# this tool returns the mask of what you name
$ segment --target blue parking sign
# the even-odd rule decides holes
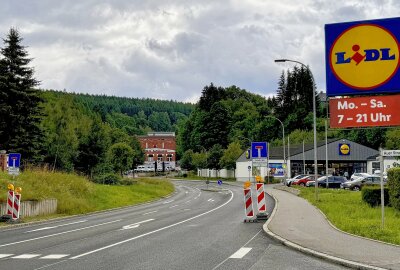
[[[20,153],[10,153],[8,156],[8,167],[14,167],[18,168],[20,167],[20,163],[21,155]]]

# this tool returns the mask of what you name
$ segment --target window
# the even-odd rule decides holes
[[[172,161],[172,157],[173,155],[172,154],[168,154],[167,157],[167,161],[170,161],[168,162]]]
[[[159,161],[163,161],[163,155],[162,154],[158,154],[157,160]]]
[[[148,161],[153,161],[154,159],[154,158],[153,154],[149,154],[148,157]]]

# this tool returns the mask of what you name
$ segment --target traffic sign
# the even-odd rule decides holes
[[[268,153],[267,142],[252,142],[251,147],[251,157],[254,158],[258,158],[260,159],[265,158],[265,160],[268,156]]]
[[[381,155],[384,156],[391,157],[400,156],[400,150],[384,150],[382,149]]]
[[[330,125],[331,128],[366,127],[385,126],[396,126],[400,125],[400,115],[398,112],[398,107],[400,103],[400,94],[395,95],[383,96],[372,96],[349,98],[342,98],[330,99],[329,104],[330,112],[331,116]]]
[[[222,180],[219,180],[217,181],[218,185],[222,185],[223,181],[222,183]]]
[[[9,167],[8,170],[9,175],[19,175],[20,171],[20,168],[18,167]]]
[[[249,166],[248,167],[248,171],[251,171],[251,168],[253,167]]]
[[[15,167],[19,168],[20,166],[20,164],[21,154],[17,153],[10,153],[8,156],[8,167]]]

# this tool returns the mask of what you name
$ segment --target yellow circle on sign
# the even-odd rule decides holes
[[[345,144],[344,144],[340,146],[340,150],[343,155],[345,155],[349,154],[350,150],[350,149],[349,145]]]
[[[330,52],[330,63],[331,69],[339,81],[348,86],[356,89],[365,90],[375,88],[389,81],[396,74],[399,64],[399,45],[394,35],[386,29],[378,25],[368,24],[360,24],[352,27],[343,32],[336,40],[333,45]]]

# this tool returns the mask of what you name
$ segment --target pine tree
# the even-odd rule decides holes
[[[16,29],[11,28],[7,36],[3,41],[5,46],[1,49],[0,70],[0,142],[1,148],[13,152],[20,152],[24,160],[36,160],[39,158],[38,154],[40,149],[42,133],[39,127],[39,123],[41,119],[40,106],[41,99],[38,94],[38,90],[33,89],[40,83],[34,77],[34,69],[28,66],[32,59],[28,58],[28,54],[25,47],[21,45],[22,38]]]

